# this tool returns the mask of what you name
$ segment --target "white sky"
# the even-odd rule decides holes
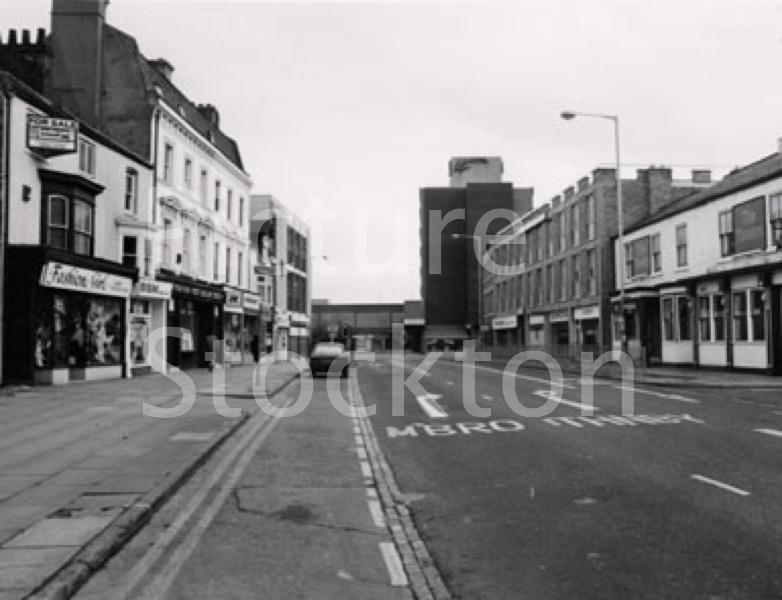
[[[449,3],[438,1],[327,3],[176,0],[111,0],[108,21],[136,37],[147,58],[165,57],[175,66],[174,81],[195,101],[218,105],[224,130],[239,141],[245,166],[254,178],[256,193],[273,193],[301,215],[316,197],[341,217],[323,224],[323,251],[339,275],[315,275],[313,295],[339,301],[395,301],[419,297],[418,188],[447,184],[447,161],[457,155],[498,155],[504,158],[506,181],[534,188],[538,206],[598,166],[614,161],[610,123],[594,120],[561,121],[557,115],[564,109],[621,115],[623,163],[630,169],[650,164],[728,167],[751,162],[774,151],[782,129],[782,2],[749,0],[541,1]],[[378,264],[390,258],[395,245],[394,210],[407,210],[406,268],[373,275],[363,274],[355,258],[357,242],[354,214],[359,208],[369,211],[369,262]],[[2,0],[0,29],[49,27],[50,0]]]

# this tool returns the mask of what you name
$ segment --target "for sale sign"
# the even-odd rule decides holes
[[[78,128],[78,123],[73,120],[33,115],[27,115],[27,148],[34,151],[42,151],[47,154],[60,154],[73,153],[77,152]]]

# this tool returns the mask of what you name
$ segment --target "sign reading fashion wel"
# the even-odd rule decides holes
[[[40,285],[46,287],[100,295],[129,297],[133,288],[133,281],[129,278],[123,277],[49,261],[43,268],[40,277]]]
[[[58,154],[74,153],[77,151],[78,123],[73,120],[48,117],[36,115],[27,115],[27,147],[32,150],[43,151],[49,155]]]

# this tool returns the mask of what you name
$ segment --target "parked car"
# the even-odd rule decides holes
[[[315,344],[312,348],[309,359],[310,369],[314,378],[319,373],[328,373],[332,365],[335,361],[339,361],[339,364],[335,365],[335,369],[341,368],[341,377],[347,377],[350,358],[342,355],[346,353],[345,347],[342,343],[332,342],[321,342]]]

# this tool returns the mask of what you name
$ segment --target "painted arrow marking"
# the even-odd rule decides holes
[[[429,393],[422,396],[415,396],[416,400],[427,415],[431,418],[448,418],[447,414],[437,402],[443,396],[438,394],[431,394]]]

